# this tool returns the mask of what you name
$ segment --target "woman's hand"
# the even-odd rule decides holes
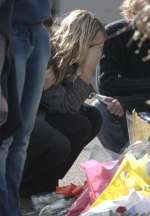
[[[46,74],[44,86],[44,90],[46,90],[50,88],[51,86],[55,84],[56,80],[53,69],[52,68],[52,67],[48,69]]]
[[[118,100],[111,97],[103,96],[102,95],[103,99],[103,104],[104,102],[107,106],[107,108],[110,112],[110,113],[115,115],[121,117],[124,115],[124,111],[123,108]]]
[[[100,62],[101,52],[101,50],[100,45],[96,45],[94,46],[90,48],[89,48],[87,56],[85,61],[81,66],[80,64],[81,73],[81,77],[80,75],[81,79],[82,79],[88,84],[90,83],[93,75],[95,73],[97,64]]]
[[[112,97],[105,96],[100,94],[96,94],[95,98],[96,96],[96,100],[97,99],[103,103],[107,105],[107,109],[111,112],[110,113],[115,115],[121,117],[124,115],[124,110],[119,101],[116,99]]]

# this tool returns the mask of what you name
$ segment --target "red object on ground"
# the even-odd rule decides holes
[[[82,192],[83,192],[83,186],[78,186],[74,184],[70,183],[72,184],[65,186],[61,187],[57,186],[56,189],[56,193],[61,194],[62,194],[66,197],[70,197],[77,196]]]
[[[127,211],[126,207],[122,206],[120,206],[116,209],[116,213],[120,213],[121,214]]]
[[[77,196],[81,194],[83,192],[84,188],[83,186],[77,186],[72,192],[73,197],[74,196]]]

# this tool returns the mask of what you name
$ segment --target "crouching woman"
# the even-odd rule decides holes
[[[21,187],[22,192],[29,195],[34,194],[53,191],[58,183],[58,179],[63,178],[84,147],[95,137],[101,128],[102,120],[100,113],[94,108],[84,103],[85,101],[94,90],[91,84],[93,74],[95,73],[96,65],[99,63],[101,55],[101,49],[103,46],[106,36],[105,29],[101,23],[92,13],[85,10],[74,10],[64,17],[61,22],[53,27],[52,34],[53,58],[50,60],[49,67],[45,83],[45,88],[41,102],[40,111],[31,138],[28,151],[28,155],[25,167],[23,179]]]

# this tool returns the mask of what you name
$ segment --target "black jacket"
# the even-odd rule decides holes
[[[14,2],[14,0],[6,0],[2,5],[0,8],[0,32],[4,35],[7,40],[7,54],[5,60],[5,62],[2,73],[2,76],[0,80],[0,84],[2,88],[3,93],[7,99],[8,103],[8,109],[9,109],[7,122],[1,127],[0,128],[0,140],[8,137],[14,134],[19,127],[21,123],[21,119],[20,108],[19,106],[17,93],[16,82],[15,68],[14,68],[12,59],[11,50],[11,37],[12,33],[11,33],[13,8]]]
[[[141,107],[144,102],[141,99],[146,97],[146,99],[150,99],[150,61],[143,63],[142,59],[147,53],[147,51],[150,47],[150,40],[147,40],[142,47],[139,55],[135,54],[135,50],[137,50],[137,43],[133,42],[128,48],[127,45],[133,34],[134,30],[133,28],[129,27],[129,23],[123,20],[121,20],[111,24],[106,27],[107,32],[109,37],[104,46],[103,54],[101,62],[100,80],[100,84],[99,89],[102,94],[109,96],[118,97],[123,105],[127,108],[132,106],[134,108],[137,106]],[[129,29],[123,33],[119,34],[120,35],[113,36],[117,31],[125,27],[125,25]],[[133,97],[134,104],[131,103]],[[140,97],[140,102],[138,101],[138,97]],[[146,106],[146,109],[150,108]],[[126,101],[126,103],[123,102]]]

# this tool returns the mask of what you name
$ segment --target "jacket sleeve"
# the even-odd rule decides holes
[[[99,89],[101,93],[110,96],[114,96],[129,95],[132,93],[137,93],[137,89],[139,92],[144,89],[149,91],[149,88],[150,78],[139,78],[141,79],[135,78],[133,79],[127,78],[126,73],[126,67],[127,69],[126,60],[127,56],[126,49],[126,43],[125,45],[121,38],[116,36],[117,37],[111,38],[112,39],[106,41],[103,51],[102,59],[101,62],[100,81],[100,85]]]
[[[125,96],[117,98],[121,104],[124,108],[125,109],[130,111],[135,110],[138,112],[141,112],[150,111],[150,107],[148,103],[149,100],[150,102],[150,96],[146,95],[142,95],[138,94],[139,95],[132,95],[127,97]]]
[[[83,81],[79,78],[77,78],[75,82],[74,80],[74,83],[70,83],[67,85],[60,85],[52,87],[48,90],[44,92],[42,99],[42,107],[46,109],[48,112],[53,113],[69,113],[73,114],[79,111],[80,108],[83,103],[88,97],[93,90],[92,86],[88,85]]]

